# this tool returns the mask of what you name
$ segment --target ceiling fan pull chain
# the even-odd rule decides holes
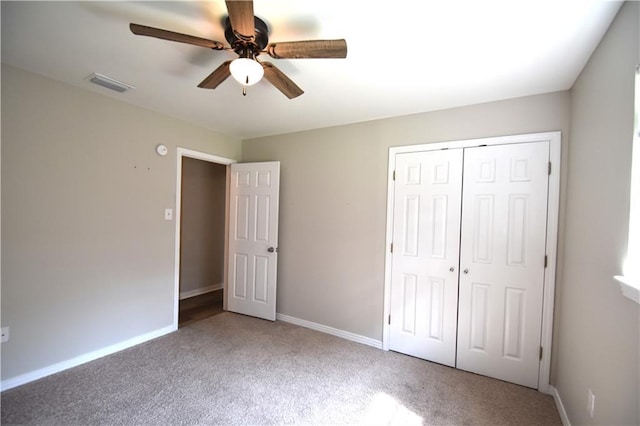
[[[245,85],[241,86],[243,87],[243,96],[246,96],[246,88],[249,84],[249,77],[247,74],[246,79]]]

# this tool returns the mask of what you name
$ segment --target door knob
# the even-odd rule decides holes
[[[449,271],[452,272],[454,271],[454,267],[453,266],[449,268]]]
[[[463,273],[466,274],[468,274],[469,270],[468,269],[464,269]]]
[[[276,252],[276,249],[274,247],[270,247],[266,250],[271,253]]]

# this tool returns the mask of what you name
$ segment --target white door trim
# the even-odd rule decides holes
[[[544,141],[549,141],[550,158],[552,169],[549,178],[546,252],[548,260],[544,278],[545,282],[543,300],[541,344],[543,348],[543,354],[540,364],[538,390],[545,393],[551,393],[551,388],[549,383],[550,375],[552,339],[553,327],[553,309],[554,305],[557,250],[560,183],[561,149],[561,131],[549,132],[443,142],[395,147],[389,148],[388,167],[387,208],[384,292],[383,329],[382,349],[388,351],[390,331],[388,320],[390,313],[391,279],[391,268],[392,256],[390,250],[393,238],[393,216],[394,184],[393,175],[395,167],[395,158],[396,154],[455,148],[463,148],[484,145],[498,145]]]
[[[173,322],[172,327],[174,331],[178,329],[180,289],[179,288],[180,275],[181,223],[181,193],[182,171],[182,161],[183,157],[187,157],[228,166],[238,161],[226,158],[185,148],[178,147],[176,158],[177,163],[176,170],[176,190],[175,213],[174,217],[175,223],[175,233],[174,238],[175,242],[174,263],[174,291]],[[225,255],[224,253],[225,274],[224,281],[226,287],[227,242],[228,234],[228,193],[225,197]],[[229,178],[229,172],[227,166],[227,174],[226,181],[228,186]]]

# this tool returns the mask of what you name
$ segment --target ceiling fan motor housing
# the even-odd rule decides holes
[[[255,29],[255,37],[252,39],[244,39],[241,35],[237,35],[232,29],[230,20],[228,17],[225,21],[225,37],[227,41],[239,56],[244,57],[250,52],[254,58],[256,56],[268,45],[268,38],[269,32],[267,24],[258,17],[254,17]]]

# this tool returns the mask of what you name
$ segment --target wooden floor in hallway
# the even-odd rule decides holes
[[[184,299],[179,301],[179,327],[182,327],[192,323],[224,312],[223,307],[223,289]]]

